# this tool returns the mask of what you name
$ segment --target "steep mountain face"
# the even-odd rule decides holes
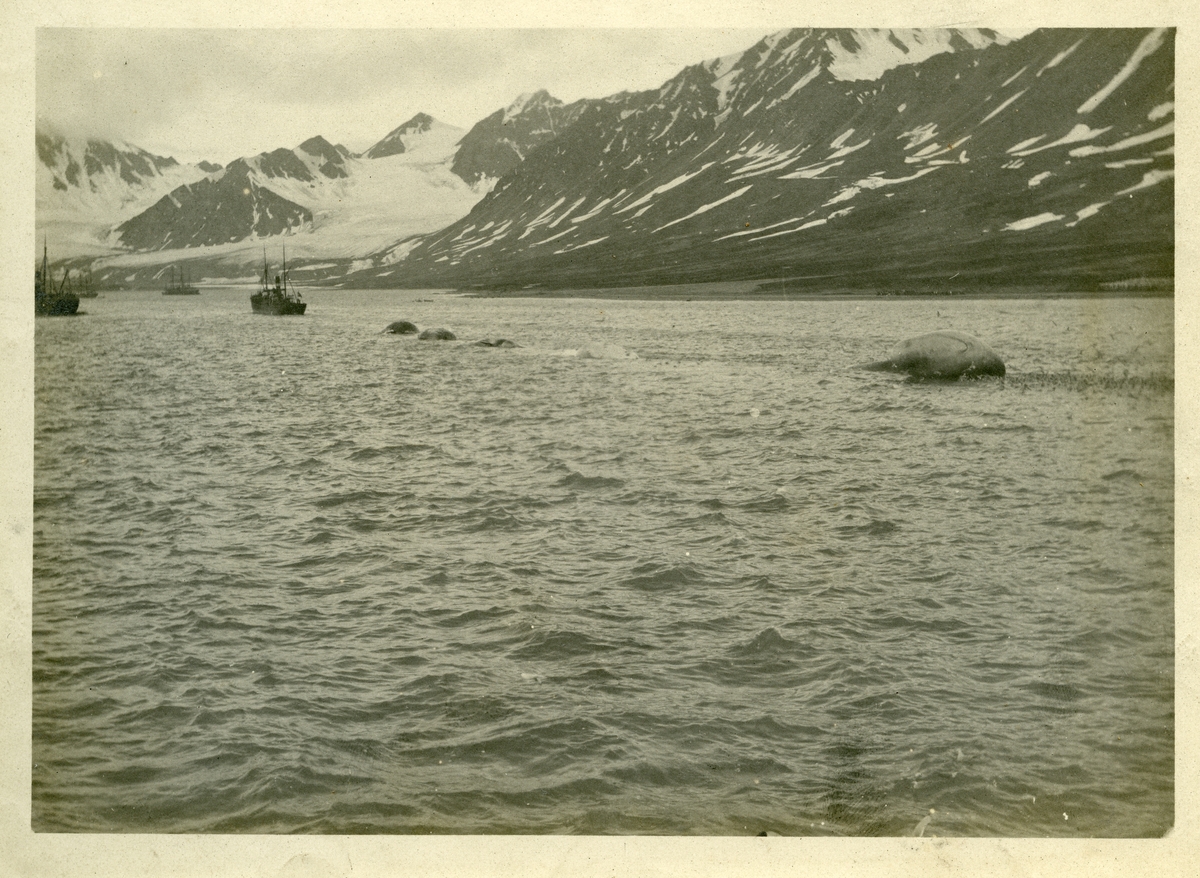
[[[1029,282],[1072,285],[1173,273],[1173,136],[1174,30],[1041,30],[1012,43],[989,31],[846,31],[805,29],[773,34],[744,53],[688,67],[657,90],[582,102],[511,167],[469,215],[432,235],[404,241],[374,256],[371,267],[348,278],[347,284],[578,286],[787,277],[794,283],[894,286]]]
[[[469,184],[496,179],[515,169],[533,149],[555,138],[577,119],[588,102],[579,101],[567,106],[544,90],[522,95],[510,105],[490,115],[476,124],[462,139],[452,167],[453,172]]]
[[[322,137],[316,136],[302,143],[297,149],[298,153],[310,156],[316,159],[315,171],[330,179],[344,178],[348,176],[345,160],[348,156],[344,149],[340,150]]]
[[[280,150],[248,159],[237,159],[225,168],[197,182],[175,189],[146,211],[118,226],[116,231],[123,245],[138,250],[161,250],[219,244],[251,237],[265,237],[297,229],[312,221],[311,211],[280,196],[262,184],[261,180],[293,175],[310,182],[314,179],[309,167],[291,151]]]
[[[38,239],[52,239],[54,251],[59,254],[103,252],[106,248],[103,240],[113,226],[147,208],[172,189],[202,177],[205,171],[200,167],[180,164],[173,158],[158,156],[132,145],[92,138],[69,139],[39,122],[35,137],[37,157],[36,187]]]

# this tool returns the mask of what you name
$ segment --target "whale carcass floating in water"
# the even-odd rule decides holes
[[[1005,365],[997,353],[974,337],[955,331],[938,331],[906,340],[900,343],[885,360],[864,364],[862,368],[871,370],[904,372],[914,378],[948,380],[1005,375]]]

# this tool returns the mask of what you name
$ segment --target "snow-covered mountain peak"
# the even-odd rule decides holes
[[[663,86],[660,93],[667,98],[674,98],[690,72],[700,70],[716,93],[717,125],[723,125],[731,112],[746,112],[761,105],[757,101],[764,89],[768,91],[783,83],[788,91],[769,101],[773,106],[790,99],[824,73],[834,79],[846,81],[876,80],[889,70],[905,65],[917,65],[938,54],[983,48],[989,45],[1008,43],[1008,39],[993,31],[982,29],[790,29],[769,34],[746,51],[708,60],[686,70]]]
[[[179,164],[174,158],[157,156],[141,148],[119,139],[103,139],[93,136],[67,135],[39,119],[35,134],[35,142],[41,163],[53,171],[61,171],[64,177],[69,176],[71,185],[77,185],[76,177],[80,163],[89,175],[108,168],[121,176],[129,183],[139,182],[141,177],[150,176]]]
[[[584,99],[567,105],[544,90],[520,95],[506,107],[497,110],[478,122],[459,140],[452,167],[453,173],[472,186],[481,185],[490,190],[491,183],[521,164],[527,155],[538,146],[554,139],[574,122],[589,102]]]
[[[526,92],[517,96],[515,100],[504,109],[505,117],[514,116],[524,111],[524,110],[534,98],[534,93],[530,92]]]
[[[535,92],[522,93],[509,105],[504,110],[503,121],[507,121],[533,110],[562,106],[562,101],[552,96],[546,90],[542,89]]]
[[[827,65],[829,72],[838,80],[875,80],[888,70],[904,65],[917,64],[935,55],[949,52],[983,48],[992,44],[1003,44],[1009,41],[996,32],[982,29],[853,29],[833,32],[823,39],[831,58]]]
[[[207,172],[194,165],[182,165],[172,158],[159,156],[119,139],[105,139],[77,132],[66,133],[43,119],[38,119],[35,140],[38,160],[36,171],[37,220],[39,231],[56,242],[55,249],[61,255],[96,252],[103,249],[104,229],[144,209],[177,186],[199,179]]]
[[[110,136],[102,136],[92,133],[77,131],[67,131],[49,119],[39,116],[36,121],[35,134],[40,150],[44,149],[43,144],[53,144],[55,149],[59,149],[77,156],[83,156],[94,143],[102,150],[110,148],[119,152],[151,155],[144,150],[118,137]]]
[[[414,161],[429,162],[438,162],[448,160],[454,155],[458,142],[466,132],[464,129],[441,122],[435,119],[430,119],[428,124],[424,126],[418,131],[403,135],[405,146],[405,155],[411,156]]]
[[[713,75],[714,80],[728,80],[735,71],[795,64],[798,59],[807,59],[829,71],[834,78],[845,81],[877,79],[888,70],[904,65],[918,64],[937,54],[983,48],[995,44],[1003,45],[1011,41],[993,30],[976,28],[956,29],[804,29],[781,30],[768,35],[747,51],[705,61],[701,66]]]
[[[420,153],[423,161],[435,161],[447,158],[452,154],[454,145],[464,132],[462,129],[442,123],[422,111],[395,129],[363,154],[363,158],[374,159],[408,153]]]

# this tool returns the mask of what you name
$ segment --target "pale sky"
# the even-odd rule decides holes
[[[544,88],[563,101],[657,87],[687,65],[747,49],[771,29],[567,29],[251,30],[42,28],[36,34],[36,97],[38,117],[66,134],[118,138],[155,153],[186,161],[210,160],[224,164],[237,157],[298,144],[316,133],[359,152],[420,111],[464,130],[525,92]]]

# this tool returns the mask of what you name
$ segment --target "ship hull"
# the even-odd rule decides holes
[[[44,244],[43,258],[40,270],[35,271],[34,293],[35,315],[58,316],[74,315],[77,311],[80,300],[69,285],[69,269],[65,271],[61,283],[54,285],[49,266],[47,249]]]
[[[253,313],[279,316],[294,315],[304,315],[306,307],[306,302],[264,296],[260,294],[250,296]]]
[[[39,315],[54,316],[61,316],[72,315],[76,313],[79,305],[79,298],[72,294],[61,295],[44,297],[40,299],[35,299],[35,313]]]

